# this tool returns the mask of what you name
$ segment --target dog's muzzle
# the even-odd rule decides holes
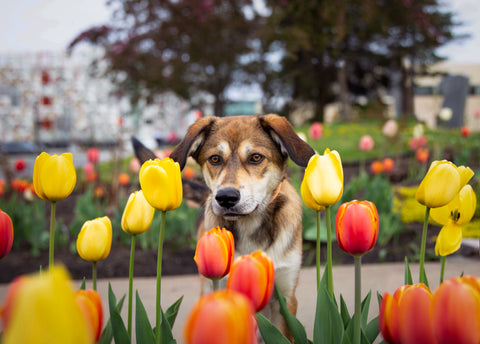
[[[224,188],[219,190],[215,196],[215,199],[219,206],[220,206],[225,209],[230,209],[234,207],[240,200],[240,192],[236,189],[229,187],[228,188]]]

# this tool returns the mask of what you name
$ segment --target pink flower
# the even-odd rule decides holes
[[[15,169],[18,173],[19,172],[23,171],[26,167],[26,163],[24,159],[20,158],[18,158],[15,162]]]
[[[87,150],[87,157],[88,161],[94,164],[98,162],[99,160],[99,156],[100,154],[98,149],[94,147],[93,147]]]
[[[316,140],[320,139],[323,135],[323,128],[322,124],[318,122],[314,122],[311,126],[309,130],[309,136],[312,140]]]
[[[372,137],[369,135],[365,135],[363,136],[362,136],[359,142],[359,149],[363,151],[368,151],[372,150],[374,146],[374,142]]]
[[[131,159],[129,165],[129,170],[133,173],[138,173],[140,170],[140,164],[139,160],[135,157]]]

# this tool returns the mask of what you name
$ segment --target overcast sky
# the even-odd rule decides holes
[[[78,1],[68,0],[0,0],[0,53],[8,52],[45,51],[59,51],[65,48],[72,39],[80,32],[90,26],[107,22],[110,15],[109,9],[104,5],[105,0],[82,0]],[[455,62],[480,63],[480,0],[444,0],[458,15],[457,20],[464,22],[464,26],[458,29],[458,33],[471,33],[473,37],[463,42],[449,44],[438,52],[448,57],[450,61]]]

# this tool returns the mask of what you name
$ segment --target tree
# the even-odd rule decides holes
[[[251,40],[253,33],[257,28],[257,15],[250,0],[138,0],[111,0],[110,5],[114,10],[112,23],[91,28],[81,33],[71,43],[68,49],[72,49],[81,42],[87,42],[103,48],[105,53],[102,59],[108,61],[107,73],[118,86],[119,90],[126,91],[134,102],[143,97],[150,101],[155,95],[168,91],[172,91],[179,96],[189,100],[202,92],[206,92],[214,97],[214,111],[216,116],[222,116],[226,89],[234,83],[249,81],[247,65],[252,62],[247,58],[253,50]]]

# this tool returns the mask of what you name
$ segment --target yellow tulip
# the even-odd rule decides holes
[[[64,153],[59,156],[55,153],[52,157],[47,152],[43,152],[36,158],[33,173],[33,183],[36,194],[43,200],[53,202],[61,200],[69,196],[75,187],[76,181],[76,174],[73,162],[73,158],[71,153]]]
[[[141,190],[130,194],[122,216],[121,223],[122,229],[127,233],[133,235],[141,234],[148,230],[152,222],[154,214],[154,209],[146,200]]]
[[[323,155],[316,154],[311,157],[306,169],[304,178],[301,184],[301,193],[303,200],[307,207],[317,211],[321,210],[325,207],[333,205],[341,198],[343,191],[343,170],[340,157],[337,151],[331,151],[327,148]]]
[[[60,267],[54,267],[40,275],[27,276],[13,295],[12,308],[8,324],[4,331],[2,343],[7,344],[15,344],[19,343],[30,344],[62,344],[66,343],[81,344],[94,343],[93,333],[89,329],[87,322],[80,308],[75,300],[70,278],[67,271]]]
[[[436,242],[435,251],[436,255],[446,256],[455,252],[460,248],[462,239],[462,230],[461,225],[468,223],[474,215],[476,208],[476,196],[474,191],[470,185],[465,185],[449,204],[444,206],[432,209],[430,214],[435,221],[443,226],[437,238]]]
[[[110,219],[106,216],[85,222],[78,236],[76,244],[78,253],[82,259],[94,262],[105,259],[109,255],[112,241],[112,227]]]
[[[467,177],[470,169],[462,166],[458,168],[452,163],[443,159],[442,161],[433,161],[426,175],[422,181],[417,191],[416,200],[421,204],[431,208],[441,207],[448,204],[457,194],[467,181]]]
[[[144,163],[139,173],[140,184],[145,198],[151,206],[158,210],[163,211],[173,210],[179,207],[182,201],[183,194],[180,167],[178,163],[169,158],[165,158],[161,160],[157,159],[153,160],[149,160]]]

